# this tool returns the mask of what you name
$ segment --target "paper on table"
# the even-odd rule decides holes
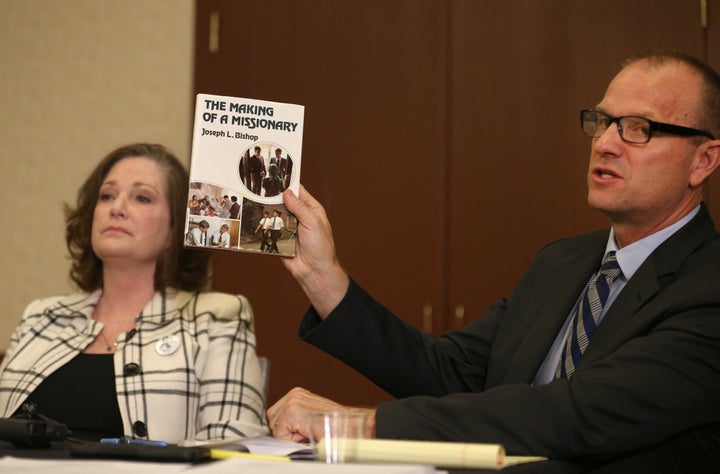
[[[494,444],[442,442],[390,440],[381,439],[353,439],[347,441],[346,461],[354,462],[374,462],[378,463],[397,462],[428,464],[441,467],[452,468],[464,468],[501,469],[507,466],[527,462],[539,461],[546,459],[541,457],[521,456],[505,456],[504,448],[500,445]],[[319,451],[324,450],[324,440],[320,440],[319,445]]]
[[[236,449],[241,446],[247,448],[250,453],[279,456],[288,456],[294,459],[313,459],[313,452],[311,447],[307,444],[293,442],[281,440],[270,436],[262,436],[251,438],[241,438],[221,440],[198,441],[194,440],[183,440],[178,444],[183,447],[194,446],[202,446],[218,448],[229,450]]]

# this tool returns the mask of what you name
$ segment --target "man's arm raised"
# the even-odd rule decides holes
[[[331,226],[323,206],[302,186],[299,199],[290,189],[283,192],[283,201],[288,211],[298,218],[298,239],[295,257],[282,259],[284,264],[300,285],[320,317],[325,319],[345,296],[349,283],[349,277],[342,268],[336,256]]]

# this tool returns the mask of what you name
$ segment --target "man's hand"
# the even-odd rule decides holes
[[[375,435],[375,409],[367,408],[346,407],[328,399],[312,393],[304,389],[296,387],[290,391],[271,407],[267,411],[267,416],[273,436],[280,439],[301,442],[307,441],[309,437],[307,416],[309,413],[326,412],[363,413],[367,415],[366,420],[365,437],[372,439]]]
[[[289,212],[295,215],[298,220],[298,239],[295,257],[282,259],[286,267],[301,286],[321,318],[327,317],[343,298],[349,285],[349,278],[338,262],[336,256],[331,226],[324,209],[321,204],[308,193],[302,186],[299,199],[291,190],[286,190],[283,194],[283,201]]]

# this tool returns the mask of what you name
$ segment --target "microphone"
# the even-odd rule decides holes
[[[33,402],[22,404],[23,415],[7,418],[0,418],[0,440],[10,442],[14,445],[20,447],[47,447],[53,441],[62,441],[73,433],[66,426],[42,415],[37,412],[37,407]]]

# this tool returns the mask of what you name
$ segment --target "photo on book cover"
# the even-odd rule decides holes
[[[282,192],[287,189],[299,192],[304,106],[225,96],[198,94],[195,112],[185,235],[185,247],[200,247],[212,249],[292,256],[295,252],[297,220],[287,212],[282,202]]]

